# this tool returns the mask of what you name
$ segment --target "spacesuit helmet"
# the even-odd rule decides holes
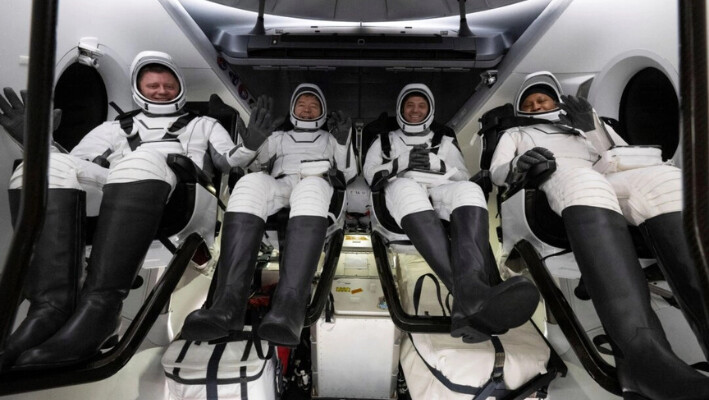
[[[415,134],[424,132],[428,130],[433,122],[435,110],[435,104],[433,95],[430,89],[425,84],[417,83],[405,85],[399,94],[396,107],[396,116],[397,122],[401,130],[406,134]],[[419,122],[414,123],[406,121],[403,114],[404,110],[403,109],[406,101],[410,97],[415,95],[423,97],[427,101],[429,108],[428,114]]]
[[[321,90],[316,84],[304,83],[297,86],[292,95],[290,105],[290,119],[294,127],[301,130],[315,130],[320,128],[325,124],[327,117],[327,108],[324,95]],[[314,96],[320,102],[321,110],[321,114],[313,119],[302,119],[295,115],[295,107],[298,100],[304,94]]]
[[[181,110],[186,101],[185,94],[185,87],[181,72],[173,60],[171,56],[166,53],[157,51],[143,51],[136,56],[132,63],[130,68],[132,96],[135,103],[144,111],[151,114],[163,115],[176,113]],[[155,66],[167,68],[171,72],[178,82],[179,86],[179,91],[174,99],[167,101],[158,101],[152,100],[141,93],[139,85],[143,70],[151,66]]]
[[[560,109],[556,107],[550,110],[538,112],[526,112],[522,110],[523,103],[528,96],[535,93],[542,93],[548,96],[558,104],[560,101],[562,92],[560,83],[553,74],[547,71],[541,71],[528,75],[519,90],[515,99],[515,112],[517,116],[531,117],[538,119],[545,119],[554,122],[559,120]]]

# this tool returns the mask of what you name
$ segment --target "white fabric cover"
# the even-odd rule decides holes
[[[450,381],[457,384],[478,387],[484,385],[488,380],[494,364],[494,348],[490,341],[473,344],[464,343],[460,338],[454,338],[447,334],[411,334],[417,349],[430,365],[442,372]],[[546,365],[550,356],[550,348],[532,324],[529,322],[499,337],[505,351],[504,378],[507,390],[518,388],[536,376],[547,372]],[[452,392],[434,377],[416,352],[409,338],[405,337],[402,343],[400,361],[412,400],[444,400],[470,399],[471,395]],[[432,272],[425,262],[419,257],[411,255],[399,255],[399,267],[397,275],[402,305],[408,313],[413,314],[413,294],[414,286],[419,276]],[[419,314],[441,315],[441,309],[436,296],[434,284],[426,277],[419,306]],[[448,292],[441,283],[443,300]]]
[[[167,377],[170,399],[179,400],[207,400],[207,389],[205,385],[200,383],[190,384],[176,381],[170,376],[177,374],[182,380],[196,380],[205,379],[207,374],[207,366],[216,345],[205,342],[192,342],[186,355],[180,362],[176,362],[185,344],[184,339],[173,342],[168,348],[162,358],[162,364]],[[247,341],[228,342],[219,363],[217,379],[238,379],[241,375],[241,368],[246,366],[248,400],[276,400],[276,358],[274,350],[273,356],[265,360],[259,358],[252,344],[247,360],[241,361]],[[218,399],[223,400],[236,400],[241,399],[241,384],[237,383],[223,384],[218,385]],[[262,340],[262,347],[265,354],[268,348],[268,343]]]

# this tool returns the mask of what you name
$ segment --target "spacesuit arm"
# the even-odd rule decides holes
[[[603,125],[609,135],[613,140],[616,146],[627,146],[628,144],[610,125],[606,124]]]
[[[106,158],[118,148],[118,141],[125,141],[125,136],[121,134],[122,132],[118,126],[118,122],[108,121],[98,126],[85,135],[79,143],[71,150],[70,154],[78,158],[83,159],[88,161],[92,161],[98,157],[102,157]]]
[[[450,180],[455,181],[462,181],[470,179],[470,174],[466,167],[462,152],[454,145],[452,140],[445,140],[448,138],[444,138],[444,140],[441,144],[441,147],[437,155],[432,153],[430,154],[431,158],[431,165],[433,170],[443,171],[453,168],[457,169],[456,173],[450,177]],[[438,165],[438,169],[434,168]]]
[[[336,165],[338,170],[342,171],[345,176],[345,180],[348,182],[352,180],[357,174],[357,163],[354,156],[354,152],[350,139],[347,140],[346,144],[339,144],[334,135],[330,134],[330,146],[332,147]]]
[[[517,153],[517,142],[514,138],[519,136],[517,131],[512,129],[505,132],[501,137],[497,145],[491,161],[490,169],[491,179],[494,184],[500,186],[505,186],[509,175],[515,173],[514,168],[520,156]]]
[[[240,144],[235,146],[227,131],[215,120],[213,124],[209,135],[210,155],[215,166],[224,173],[228,173],[232,167],[240,167],[245,168],[256,158],[256,152],[247,148]]]
[[[371,187],[383,179],[387,179],[408,168],[409,162],[409,152],[405,152],[390,160],[384,160],[382,156],[381,145],[380,139],[377,137],[368,150],[365,162],[363,168],[363,172],[365,179]]]
[[[337,166],[338,170],[342,171],[347,182],[351,181],[357,174],[357,164],[355,159],[354,152],[349,139],[347,141],[345,145],[339,144],[334,135],[330,135],[330,144],[333,148],[334,159]]]

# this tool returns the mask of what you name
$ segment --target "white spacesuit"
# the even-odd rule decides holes
[[[561,216],[585,284],[606,331],[614,346],[619,378],[623,390],[651,398],[706,398],[709,394],[709,380],[684,363],[673,354],[657,317],[650,307],[648,288],[627,225],[638,225],[655,254],[666,278],[706,353],[709,329],[698,286],[699,280],[684,238],[681,214],[681,172],[676,167],[659,162],[654,165],[614,172],[596,172],[594,165],[610,147],[627,145],[611,128],[603,123],[584,99],[561,95],[561,88],[556,78],[548,72],[538,72],[528,76],[518,93],[514,106],[518,116],[544,119],[550,121],[508,129],[499,140],[490,167],[493,183],[503,187],[527,173],[534,164],[550,160],[556,160],[557,170],[539,187],[547,195],[551,209]],[[549,96],[552,101],[542,102]]]
[[[500,138],[491,162],[490,170],[493,183],[504,186],[509,173],[514,171],[518,159],[526,152],[536,147],[546,148],[554,154],[557,170],[540,188],[547,195],[552,209],[560,216],[565,208],[576,205],[581,205],[606,208],[623,214],[631,225],[639,225],[649,219],[662,214],[681,211],[682,202],[681,183],[681,172],[678,168],[665,164],[604,174],[594,171],[593,165],[608,146],[604,143],[605,135],[600,130],[605,128],[617,146],[626,146],[626,142],[607,125],[595,127],[594,131],[584,132],[574,131],[572,135],[567,128],[552,123],[558,122],[559,108],[547,112],[531,114],[535,118],[549,119],[551,123],[511,128]],[[518,93],[516,104],[520,105],[522,93],[536,85],[545,85],[557,91],[557,100],[560,94],[555,77],[543,73],[533,74]],[[530,115],[521,111],[517,108],[518,115]]]
[[[351,120],[342,113],[333,113],[328,123],[330,131],[322,129],[328,117],[325,98],[318,86],[311,84],[300,84],[291,96],[290,117],[293,129],[271,132],[267,129],[265,135],[270,135],[259,149],[259,160],[268,170],[249,174],[238,181],[229,200],[223,226],[222,249],[229,242],[228,250],[221,253],[218,268],[218,280],[213,303],[209,309],[197,310],[188,316],[182,333],[185,338],[197,340],[209,340],[225,336],[231,331],[242,331],[250,279],[256,264],[256,260],[267,217],[285,207],[291,206],[283,253],[280,258],[280,277],[271,309],[260,324],[258,334],[262,338],[281,345],[294,346],[298,344],[304,320],[311,280],[315,272],[325,239],[328,211],[333,188],[327,177],[328,170],[333,167],[341,171],[347,181],[353,180],[357,172],[350,136]],[[254,124],[250,123],[246,134],[250,136],[261,118],[257,115]],[[270,111],[260,110],[258,106],[252,114],[270,115]],[[301,105],[312,108],[301,113]],[[262,126],[268,128],[270,121],[266,121]]]
[[[185,86],[180,71],[168,54],[148,50],[137,55],[131,66],[131,82],[134,100],[140,109],[116,121],[106,122],[89,132],[68,155],[54,150],[50,155],[48,203],[45,223],[31,263],[25,294],[32,304],[29,314],[7,343],[1,363],[8,365],[18,356],[16,366],[57,365],[78,362],[94,355],[119,326],[122,302],[128,293],[150,244],[156,234],[164,206],[177,182],[177,177],[167,164],[167,155],[173,153],[185,154],[201,169],[207,161],[226,173],[232,166],[243,166],[255,158],[255,151],[234,144],[226,130],[213,118],[197,117],[182,110],[185,103]],[[98,216],[86,281],[79,297],[78,287],[83,261],[85,215]],[[20,165],[11,177],[10,196],[16,212],[24,169]],[[146,95],[148,84],[156,94]]]
[[[380,135],[372,144],[367,153],[363,169],[365,178],[376,189],[384,179],[389,181],[384,188],[387,209],[409,237],[416,248],[453,294],[452,327],[451,334],[468,342],[478,342],[522,324],[531,317],[538,301],[538,293],[533,285],[520,276],[500,283],[495,261],[490,255],[488,237],[488,216],[484,194],[479,186],[468,180],[470,176],[454,137],[432,130],[435,108],[434,98],[429,88],[422,84],[409,84],[402,89],[397,100],[397,119],[400,129]],[[451,220],[450,242],[440,219]]]

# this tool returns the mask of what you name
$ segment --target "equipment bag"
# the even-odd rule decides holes
[[[239,399],[266,400],[276,399],[279,392],[280,367],[273,347],[258,339],[254,340],[249,336],[243,340],[215,343],[177,340],[169,346],[162,359],[171,399],[180,400],[235,400]],[[265,355],[262,349],[268,347]]]
[[[462,400],[516,397],[514,391],[539,376],[547,373],[546,365],[550,357],[550,348],[530,321],[501,336],[493,336],[492,340],[471,344],[465,343],[459,338],[453,338],[448,334],[409,333],[402,343],[401,348],[400,363],[404,373],[410,395],[413,400],[424,399]],[[413,295],[414,308],[418,311],[418,304],[421,297],[435,297],[445,316],[448,302],[441,299],[439,281],[432,274],[424,274],[415,280]],[[423,288],[423,282],[428,276],[435,285],[435,294],[431,288]],[[538,397],[533,393],[527,397]]]

